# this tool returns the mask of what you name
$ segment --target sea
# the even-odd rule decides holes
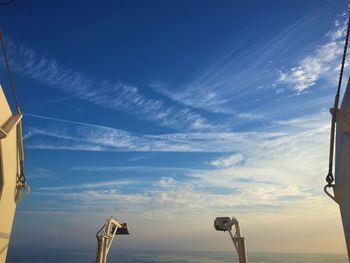
[[[200,252],[178,251],[119,251],[115,248],[109,252],[107,260],[108,263],[189,263],[216,263],[239,262],[237,256],[232,252]],[[12,263],[56,263],[61,262],[68,263],[95,262],[95,253],[90,252],[64,251],[58,253],[54,251],[22,252],[14,253],[9,253],[7,262]],[[273,253],[249,253],[248,258],[249,263],[348,263],[347,255],[343,254],[315,254]]]

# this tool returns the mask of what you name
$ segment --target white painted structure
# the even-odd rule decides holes
[[[248,263],[248,262],[245,245],[245,238],[241,236],[239,224],[238,220],[234,217],[231,219],[228,217],[217,217],[214,222],[214,227],[217,231],[221,231],[225,232],[228,231],[233,243],[238,255],[239,259],[239,263]],[[232,231],[232,226],[235,226],[235,233],[233,236]]]
[[[19,149],[17,131],[17,127],[21,120],[22,116],[21,114],[12,114],[11,110],[1,87],[0,85],[0,263],[6,262],[6,258],[8,247],[10,237],[17,203],[19,200],[18,198],[21,192],[19,178],[21,166],[19,164]]]
[[[108,253],[111,247],[113,240],[114,239],[116,235],[127,235],[129,234],[128,230],[127,225],[126,223],[121,223],[116,220],[112,217],[108,218],[104,226],[100,229],[96,235],[97,240],[98,242],[98,246],[96,259],[96,263],[106,263]]]
[[[334,199],[339,205],[342,219],[344,232],[347,246],[348,253],[350,256],[350,78],[349,80],[346,91],[340,108],[337,112],[336,121],[336,145],[335,166],[335,170]]]

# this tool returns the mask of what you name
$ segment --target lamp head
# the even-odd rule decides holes
[[[129,235],[129,231],[127,225],[127,223],[121,223],[121,227],[117,228],[116,235]]]
[[[214,222],[214,228],[218,231],[228,231],[232,229],[232,226],[234,223],[235,222],[228,217],[217,217]]]

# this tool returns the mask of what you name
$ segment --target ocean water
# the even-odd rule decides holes
[[[124,263],[215,263],[238,262],[238,258],[234,253],[222,252],[208,252],[154,251],[119,251],[114,248],[109,254],[107,262]],[[95,258],[95,253],[87,253],[70,251],[66,251],[58,253],[57,251],[43,251],[39,254],[32,251],[32,252],[27,251],[26,253],[22,252],[14,254],[9,253],[7,262],[12,263],[54,263],[62,262],[67,263],[94,262]],[[272,253],[248,253],[248,261],[251,263],[331,263],[347,263],[347,255],[337,254],[294,254]]]

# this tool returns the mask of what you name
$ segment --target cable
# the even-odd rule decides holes
[[[30,189],[29,185],[27,184],[26,179],[24,172],[24,151],[23,142],[22,125],[22,121],[19,121],[17,128],[17,143],[19,158],[19,172],[17,180],[17,185],[16,189],[15,202],[18,203],[23,197],[29,193]],[[12,73],[11,73],[9,60],[7,54],[5,43],[3,37],[1,30],[0,33],[0,40],[5,61],[7,71],[10,85],[14,101],[15,101],[17,114],[21,115],[20,107],[18,102],[14,85]]]
[[[10,0],[6,1],[0,1],[0,5],[4,5],[3,6],[9,5],[15,1],[13,0]]]
[[[18,102],[15,89],[14,87],[13,78],[10,68],[9,60],[7,54],[6,48],[3,37],[2,32],[0,32],[0,39],[3,53],[5,61],[7,71],[10,85],[12,93],[16,106],[17,113],[20,113],[19,103]]]
[[[0,5],[4,5],[3,6],[9,5],[15,1],[13,0],[10,0],[6,1],[0,1]]]
[[[333,169],[334,144],[335,136],[335,129],[336,117],[338,109],[340,93],[343,76],[343,74],[345,63],[347,51],[349,37],[350,29],[350,17],[349,17],[347,30],[342,60],[341,68],[340,72],[339,79],[336,96],[335,97],[333,111],[332,115],[331,130],[330,143],[329,160],[329,164],[328,173],[326,177],[326,181],[327,183],[326,187],[332,187],[332,183],[334,182]]]

